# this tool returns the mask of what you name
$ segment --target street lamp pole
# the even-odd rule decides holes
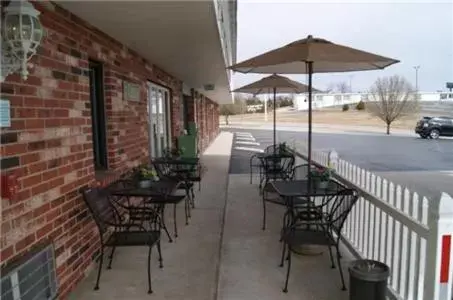
[[[418,71],[420,67],[419,64],[418,66],[414,66],[415,72],[415,88],[418,93]]]

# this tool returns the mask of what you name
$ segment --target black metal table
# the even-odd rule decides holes
[[[314,180],[313,182],[312,180],[310,190],[308,188],[308,180],[277,181],[270,182],[270,188],[281,197],[287,198],[300,197],[307,197],[330,196],[334,196],[341,190],[346,188],[338,182],[334,180],[330,179],[326,188],[319,188]]]
[[[127,199],[129,205],[131,205],[130,198],[136,197],[141,199],[142,197],[141,206],[152,205],[156,206],[160,214],[162,222],[162,227],[165,231],[168,237],[170,242],[173,242],[165,223],[164,213],[166,204],[174,204],[174,227],[175,235],[177,238],[176,208],[176,205],[186,197],[175,195],[176,191],[182,183],[181,181],[171,180],[166,180],[154,181],[149,188],[138,187],[138,181],[126,180],[126,187],[113,187],[109,188],[109,195]],[[187,213],[186,218],[187,220]]]
[[[312,181],[310,185],[310,190],[308,187],[308,180],[278,181],[269,182],[269,191],[272,191],[276,193],[285,201],[287,209],[283,217],[283,222],[282,235],[285,229],[285,228],[291,226],[292,222],[296,222],[298,217],[297,207],[300,206],[305,207],[316,206],[312,199],[315,197],[323,197],[323,204],[326,199],[331,199],[337,195],[339,191],[340,191],[346,188],[337,181],[330,179],[326,188],[319,188],[315,181]],[[301,201],[295,201],[295,199],[299,199]]]

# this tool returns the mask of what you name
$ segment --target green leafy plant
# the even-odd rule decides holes
[[[355,110],[364,110],[365,108],[365,103],[361,100],[362,101],[358,102],[355,108],[357,109]]]
[[[316,180],[323,181],[328,181],[330,178],[333,172],[333,169],[328,167],[324,168],[325,167],[315,167],[311,172],[311,177]]]
[[[342,111],[348,111],[349,109],[349,105],[348,104],[344,104],[342,107]]]
[[[282,142],[278,144],[278,149],[279,147],[280,152],[284,152],[288,149],[287,148],[286,142]]]
[[[158,176],[157,175],[156,171],[154,169],[150,169],[145,167],[141,167],[143,168],[140,168],[140,179],[143,180],[149,180],[153,179]]]

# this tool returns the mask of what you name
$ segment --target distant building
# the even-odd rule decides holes
[[[253,113],[264,109],[264,104],[257,104],[253,105],[247,105],[247,113]]]
[[[312,105],[313,109],[328,107],[339,106],[346,104],[355,104],[362,100],[363,101],[368,101],[369,95],[368,93],[323,93],[321,94],[314,94],[312,99],[313,99]],[[420,92],[420,102],[453,102],[453,93],[449,92]],[[296,110],[307,110],[308,108],[307,94],[294,95],[293,106]]]

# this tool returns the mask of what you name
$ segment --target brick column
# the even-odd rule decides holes
[[[187,114],[188,122],[195,122],[196,120],[196,118],[195,113],[196,113],[195,109],[195,105],[196,93],[194,89],[191,89],[191,96],[187,103]]]

